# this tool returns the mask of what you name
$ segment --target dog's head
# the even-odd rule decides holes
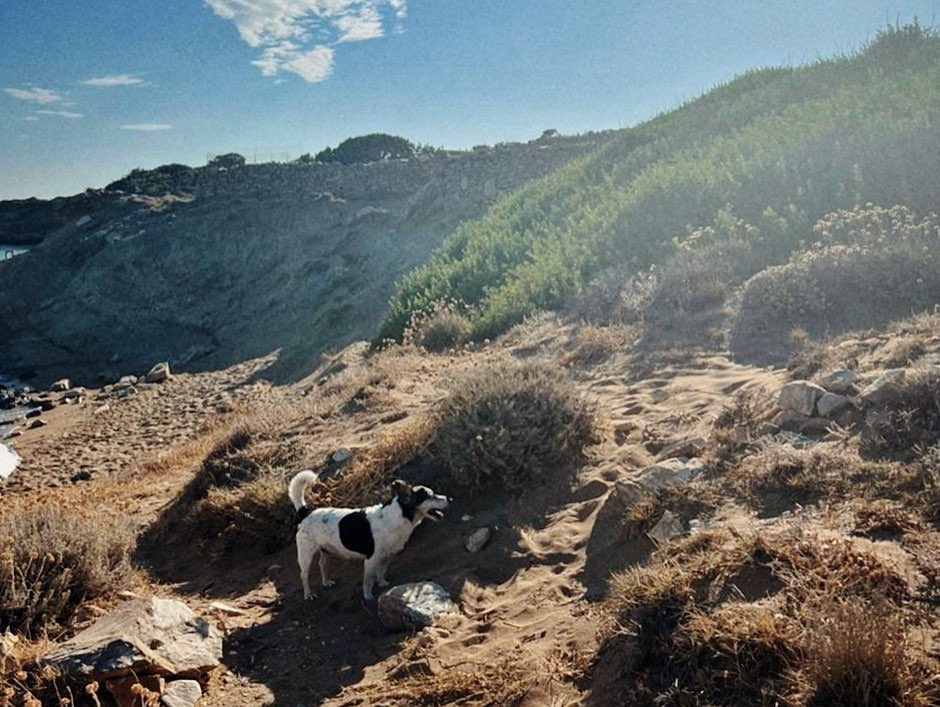
[[[448,506],[451,499],[445,496],[437,494],[431,489],[425,486],[412,486],[403,480],[396,480],[392,485],[392,490],[402,510],[404,516],[416,525],[426,517],[436,522],[443,518],[443,512]]]

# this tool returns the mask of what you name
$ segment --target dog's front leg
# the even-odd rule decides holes
[[[385,575],[390,563],[390,558],[385,558],[385,559],[376,563],[376,577],[378,586],[382,588],[389,586],[389,582],[387,580]]]
[[[374,558],[365,559],[363,571],[363,596],[365,600],[370,600],[374,599],[372,589],[375,584],[379,568]]]

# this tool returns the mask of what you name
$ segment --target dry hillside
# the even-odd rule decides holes
[[[50,683],[31,660],[54,643],[125,600],[120,591],[178,597],[221,629],[225,663],[209,677],[200,705],[291,705],[936,704],[940,687],[940,624],[935,613],[940,575],[940,519],[937,439],[937,391],[929,387],[894,413],[911,422],[924,409],[920,438],[878,436],[876,420],[797,431],[777,416],[778,391],[792,378],[820,379],[826,372],[850,367],[859,390],[890,368],[929,378],[940,359],[940,318],[920,317],[883,334],[853,336],[809,347],[793,360],[793,370],[748,367],[716,354],[638,354],[633,329],[570,325],[546,316],[477,349],[435,354],[399,345],[367,358],[361,345],[350,346],[297,384],[278,386],[258,377],[273,361],[263,357],[218,372],[182,373],[123,397],[110,388],[90,390],[80,404],[58,406],[12,442],[25,461],[5,485],[1,508],[6,519],[52,506],[95,517],[98,528],[132,526],[134,568],[121,582],[81,601],[70,618],[18,642],[6,657],[3,682],[18,705],[28,690],[52,705],[62,694],[90,704],[79,687]],[[461,610],[414,634],[386,632],[359,593],[361,570],[356,563],[333,563],[337,586],[304,603],[293,548],[285,479],[302,467],[321,469],[328,484],[315,491],[314,502],[361,503],[386,497],[385,483],[396,475],[456,497],[443,522],[423,524],[389,571],[393,582],[432,580],[446,588]],[[459,381],[476,371],[491,371],[509,360],[563,368],[596,417],[598,434],[570,468],[545,468],[521,495],[491,484],[462,489],[452,485],[432,439],[441,406]],[[642,472],[661,458],[692,461],[694,473],[657,489]],[[477,554],[464,549],[469,533],[484,525],[494,533]],[[339,448],[351,449],[352,459],[338,465],[330,456]],[[674,519],[672,533],[660,533],[666,513]]]

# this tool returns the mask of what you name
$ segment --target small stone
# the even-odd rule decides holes
[[[488,527],[482,527],[475,530],[468,538],[466,544],[466,550],[471,553],[479,552],[490,540],[492,533],[491,529]]]
[[[171,379],[171,374],[169,362],[161,362],[154,365],[144,377],[144,381],[147,383],[161,383]]]
[[[658,522],[647,534],[651,539],[659,545],[663,544],[674,538],[682,536],[685,533],[681,520],[670,511],[666,510],[661,518]]]
[[[63,378],[52,383],[50,387],[50,391],[55,392],[63,392],[71,388],[70,380],[67,378]]]
[[[904,381],[906,376],[906,369],[892,369],[884,372],[881,376],[868,386],[861,392],[859,397],[866,403],[870,405],[878,406],[887,402],[898,393],[899,388]]]
[[[347,462],[352,456],[352,452],[347,448],[343,447],[338,449],[333,453],[332,458],[333,462],[340,464]]]
[[[202,696],[202,690],[199,682],[194,680],[176,680],[167,684],[160,702],[167,707],[193,707]]]

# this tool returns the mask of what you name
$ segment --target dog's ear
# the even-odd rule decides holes
[[[406,499],[410,498],[412,491],[411,485],[399,478],[392,483],[392,490],[395,495],[402,499]]]

